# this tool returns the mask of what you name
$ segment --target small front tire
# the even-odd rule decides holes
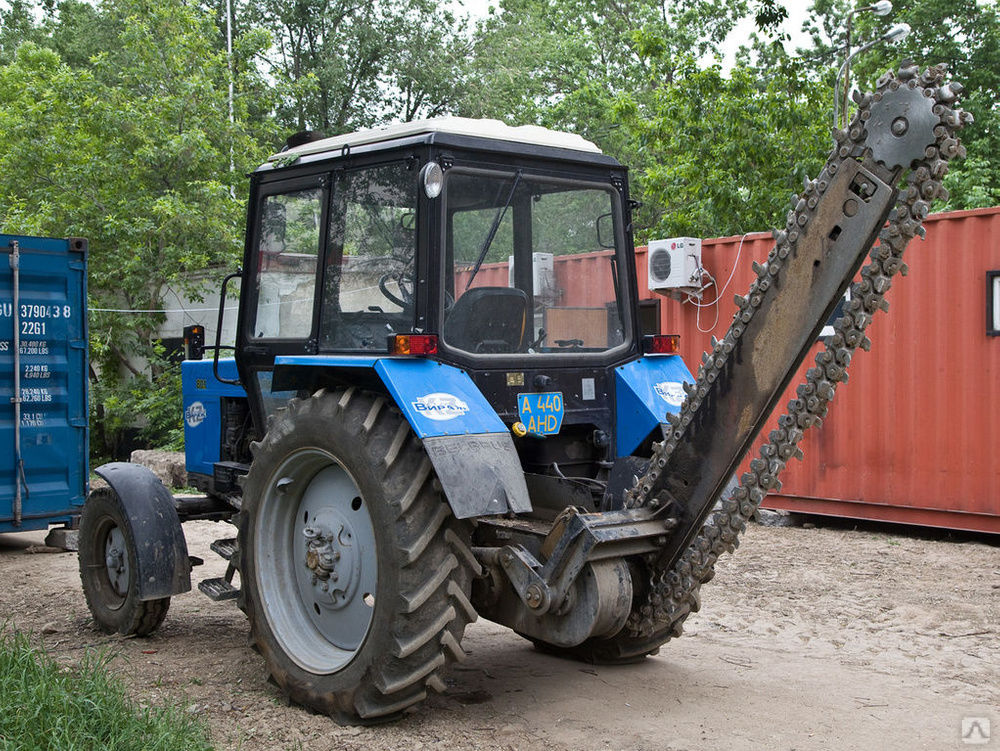
[[[79,566],[82,585],[87,604],[98,626],[107,633],[117,633],[128,636],[146,636],[155,631],[165,618],[170,602],[169,597],[143,601],[139,599],[137,581],[137,556],[133,533],[128,517],[118,496],[112,488],[98,488],[91,493],[84,507],[79,527]]]

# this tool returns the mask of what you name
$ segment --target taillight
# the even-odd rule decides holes
[[[396,334],[389,337],[389,348],[390,354],[399,355],[433,355],[438,353],[438,340],[436,335],[424,334]]]
[[[672,334],[670,335],[648,335],[643,338],[643,351],[647,354],[680,354],[680,334]]]

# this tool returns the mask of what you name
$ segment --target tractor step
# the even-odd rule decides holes
[[[204,594],[214,601],[220,601],[237,598],[240,590],[234,586],[223,577],[202,580],[197,586]]]
[[[237,552],[237,538],[225,538],[214,541],[209,547],[224,559],[230,561]]]

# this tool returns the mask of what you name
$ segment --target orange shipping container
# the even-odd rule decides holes
[[[802,445],[804,461],[792,461],[782,476],[782,490],[768,496],[764,505],[770,508],[959,529],[1000,533],[1000,459],[997,455],[1000,424],[1000,337],[987,335],[987,272],[1000,269],[1000,208],[935,214],[927,218],[925,241],[914,240],[907,252],[908,277],[896,280],[888,295],[890,315],[878,314],[868,332],[874,344],[870,353],[859,350],[821,428],[808,431]],[[721,296],[714,287],[707,289],[700,305],[664,298],[661,302],[661,324],[663,333],[680,333],[682,352],[690,367],[696,367],[712,335],[722,338],[735,310],[733,294],[745,292],[753,277],[751,261],[763,261],[772,245],[770,234],[755,234],[742,238],[724,238],[704,241],[702,265],[723,285],[732,274],[732,281]],[[638,253],[640,298],[657,297],[645,291],[645,248]],[[812,354],[777,407],[782,411],[813,360]]]

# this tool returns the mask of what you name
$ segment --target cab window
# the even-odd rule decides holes
[[[338,174],[333,183],[320,329],[320,347],[329,350],[386,351],[388,335],[412,330],[414,324],[417,185],[413,162],[409,160],[357,169]]]
[[[317,267],[320,254],[323,188],[312,188],[265,196],[260,207],[259,230],[257,236],[256,312],[253,333],[254,338],[309,338],[312,328]]]

